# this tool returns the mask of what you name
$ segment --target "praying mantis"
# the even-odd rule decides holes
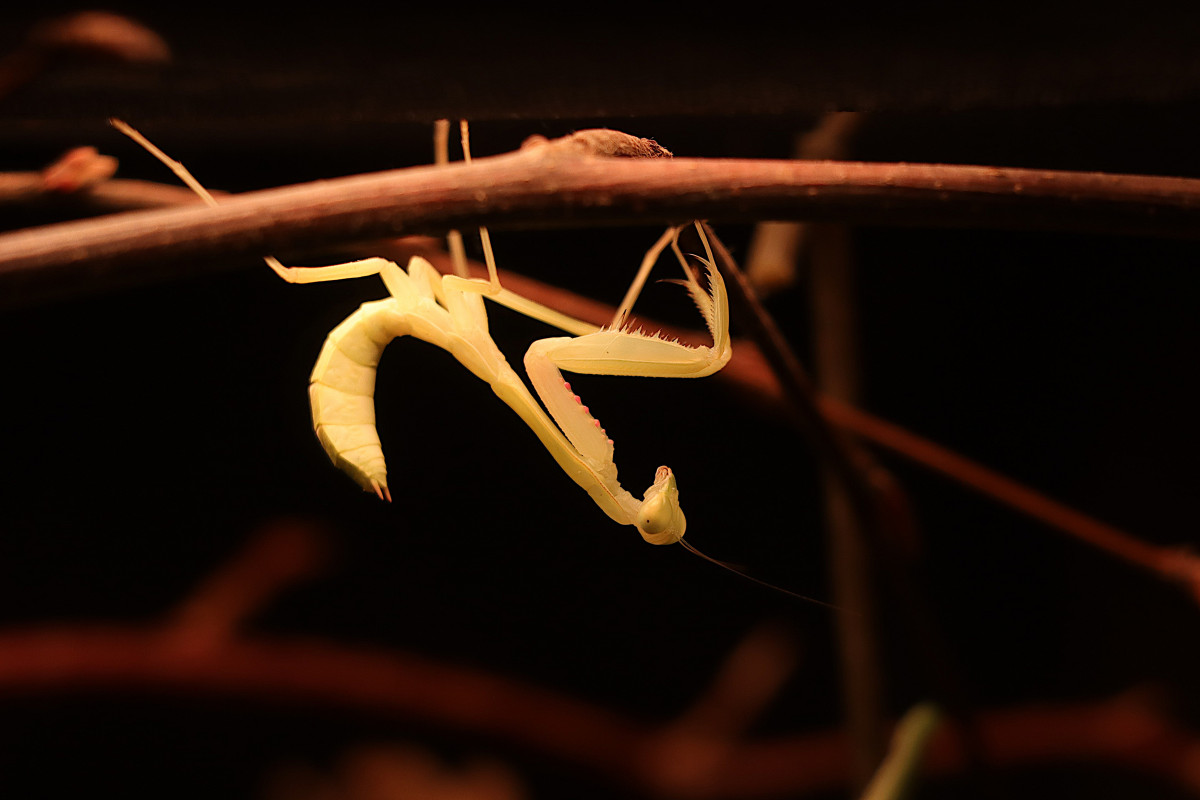
[[[501,287],[486,228],[480,229],[489,280],[442,275],[426,260],[414,255],[405,269],[380,256],[322,267],[288,268],[269,255],[265,262],[288,283],[311,283],[379,275],[390,296],[364,304],[329,333],[310,377],[309,391],[314,431],[331,461],[366,490],[390,501],[385,458],[375,425],[374,389],[377,365],[386,345],[398,336],[413,336],[445,350],[482,381],[526,423],[565,473],[615,522],[634,526],[647,543],[662,545],[682,542],[686,527],[675,476],[669,467],[661,466],[640,501],[618,483],[613,441],[562,375],[561,370],[582,374],[699,378],[718,372],[731,358],[727,294],[703,231],[697,224],[706,254],[707,292],[700,286],[677,242],[681,227],[669,228],[646,254],[633,284],[610,326],[602,328],[570,317]],[[713,346],[692,347],[629,328],[624,322],[648,273],[669,245],[684,271],[683,284],[700,311],[713,339]],[[490,336],[484,298],[572,334],[534,341],[524,357],[525,370],[542,404],[530,392]],[[125,123],[115,119],[110,122],[165,164],[210,206],[218,202],[189,172]],[[464,157],[470,159],[464,134]]]

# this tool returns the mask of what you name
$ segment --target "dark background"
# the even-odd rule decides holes
[[[446,354],[411,340],[390,345],[379,372],[378,418],[396,502],[376,503],[330,466],[311,433],[305,384],[325,334],[361,302],[384,296],[376,279],[291,287],[245,260],[211,276],[4,311],[1,422],[7,464],[0,494],[0,625],[11,629],[67,622],[153,623],[271,519],[300,517],[327,524],[336,556],[322,577],[290,590],[255,618],[252,630],[411,651],[539,684],[653,722],[683,711],[733,644],[762,619],[783,623],[799,640],[804,662],[756,733],[804,732],[834,726],[838,718],[831,612],[763,589],[613,524],[562,473],[509,410]],[[0,169],[36,169],[72,146],[91,143],[121,158],[121,175],[170,182],[161,166],[104,125],[111,114],[129,119],[211,187],[237,191],[428,162],[431,120],[467,116],[477,156],[515,149],[523,138],[603,125],[654,138],[681,156],[788,157],[792,136],[830,109],[868,111],[855,158],[1199,176],[1200,60],[1194,53],[1197,16],[1048,6],[1021,13],[995,5],[968,19],[945,6],[910,12],[830,7],[771,18],[746,7],[723,15],[596,12],[586,24],[564,13],[524,19],[494,12],[325,9],[318,15],[129,8],[173,46],[174,62],[153,70],[69,63],[1,102]],[[856,229],[865,407],[1150,541],[1195,543],[1197,251],[1195,242],[971,230]],[[1097,699],[1142,686],[1160,690],[1173,717],[1197,724],[1196,608],[1178,591],[904,462],[885,458],[910,491],[930,559],[922,581],[981,707]],[[381,741],[423,741],[450,757],[492,752],[513,760],[537,796],[607,796],[628,790],[505,744],[395,717],[170,693],[20,692],[0,697],[0,794],[33,798],[115,788],[129,796],[257,796],[273,768],[296,761],[324,768],[349,747]],[[757,412],[721,382],[580,378],[575,385],[612,433],[625,486],[639,495],[660,462],[677,470],[693,544],[807,596],[828,597],[816,466],[803,441],[783,422]],[[656,230],[495,231],[501,265],[615,303]],[[1074,764],[1004,776],[1012,796],[1172,797],[1169,785],[1108,766]],[[911,641],[887,639],[888,708],[896,714],[928,694],[903,655]],[[496,309],[492,332],[513,363],[544,327]],[[803,354],[808,348],[806,296],[795,288],[768,303]],[[656,315],[694,325],[694,313],[675,287],[652,284],[646,300]],[[44,8],[6,13],[0,43],[10,51]],[[750,230],[715,221],[736,256],[744,256]],[[54,220],[40,213],[6,211],[8,228]]]

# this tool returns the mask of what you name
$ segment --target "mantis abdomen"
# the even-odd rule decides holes
[[[375,425],[374,395],[377,366],[385,347],[395,338],[411,335],[450,352],[475,375],[493,386],[502,373],[518,385],[519,381],[494,343],[486,335],[486,320],[479,295],[454,295],[447,301],[453,312],[437,302],[445,298],[439,273],[424,259],[413,257],[407,273],[391,262],[381,261],[381,273],[393,294],[387,299],[365,303],[329,333],[310,377],[310,402],[315,433],[332,462],[366,490],[390,501],[384,455]]]
[[[397,336],[408,332],[406,320],[394,311],[394,303],[384,300],[364,304],[329,334],[311,374],[309,391],[314,428],[318,438],[332,462],[368,491],[373,491],[381,497],[388,497],[385,461],[375,424],[374,395],[377,365],[387,343]]]

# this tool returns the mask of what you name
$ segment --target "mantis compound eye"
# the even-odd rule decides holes
[[[686,519],[679,505],[676,481],[670,469],[666,467],[660,467],[657,473],[655,482],[645,493],[644,500],[637,514],[636,523],[639,532],[649,544],[674,544],[682,538],[686,528]]]

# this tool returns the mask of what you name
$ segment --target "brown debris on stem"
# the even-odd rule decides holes
[[[325,559],[324,533],[313,523],[301,520],[279,520],[257,533],[240,553],[210,576],[170,614],[166,626],[166,635],[181,649],[190,652],[213,648],[234,637],[242,624],[288,585],[310,577],[321,567]]]
[[[654,140],[640,137],[610,129],[585,129],[566,136],[551,140],[539,135],[529,137],[521,145],[521,150],[532,150],[543,155],[584,156],[638,158],[671,158],[673,154]]]
[[[110,179],[117,171],[117,160],[111,156],[101,155],[95,147],[85,146],[71,149],[52,164],[46,167],[41,173],[43,185],[47,192],[69,194],[92,188]]]

